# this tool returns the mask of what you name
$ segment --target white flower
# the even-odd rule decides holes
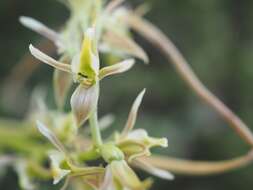
[[[45,63],[59,70],[69,73],[73,75],[74,81],[80,83],[71,98],[71,103],[72,109],[76,119],[78,126],[82,125],[89,117],[92,112],[96,109],[98,100],[99,90],[98,81],[108,76],[125,72],[129,70],[134,65],[135,61],[132,59],[126,60],[111,66],[103,67],[105,68],[100,69],[99,62],[98,53],[96,47],[96,41],[95,32],[94,28],[89,28],[86,32],[81,51],[78,55],[74,57],[71,65],[60,62],[48,56],[42,52],[31,45],[30,46],[30,50],[33,56]]]

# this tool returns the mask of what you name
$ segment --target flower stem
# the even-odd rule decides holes
[[[98,147],[102,145],[102,140],[98,124],[97,110],[95,110],[91,115],[89,120],[91,132],[93,141],[96,144],[94,145]]]

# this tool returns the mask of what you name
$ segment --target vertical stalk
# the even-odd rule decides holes
[[[92,138],[94,143],[96,144],[94,145],[98,147],[102,145],[102,140],[100,132],[98,123],[97,110],[95,110],[91,115],[89,119],[90,126]]]

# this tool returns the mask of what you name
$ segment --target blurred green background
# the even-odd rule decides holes
[[[102,82],[102,93],[100,101],[100,116],[112,112],[117,118],[113,126],[117,130],[122,128],[133,100],[138,93],[145,87],[147,91],[139,116],[136,127],[146,128],[153,136],[166,136],[169,141],[169,149],[155,149],[154,152],[181,158],[197,160],[220,160],[232,158],[244,154],[250,148],[245,145],[218,115],[199,100],[178,76],[172,66],[163,58],[159,52],[137,35],[136,40],[143,46],[150,56],[151,64],[147,66],[140,63],[136,65],[134,69],[126,74],[107,79]],[[253,92],[252,88],[253,74],[253,0],[239,0],[147,0],[153,7],[146,17],[160,27],[175,43],[183,53],[201,80],[251,127],[253,124]],[[38,35],[21,26],[18,21],[19,16],[24,15],[33,17],[56,29],[60,27],[68,17],[68,12],[65,7],[53,0],[0,0],[0,54],[1,58],[0,69],[0,117],[22,119],[28,110],[32,90],[39,85],[44,87],[47,91],[47,101],[51,109],[55,108],[52,91],[52,69],[44,64],[38,67],[22,88],[17,86],[23,76],[29,72],[29,68],[18,70],[14,78],[6,80],[15,67],[27,53],[29,43],[38,43],[43,39]],[[225,174],[201,177],[193,177],[177,175],[176,180],[169,182],[157,179],[153,189],[166,190],[221,190],[225,189],[236,190],[251,190],[253,186],[253,165]],[[17,189],[15,175],[11,172],[0,181],[0,189]],[[128,4],[134,5],[143,2],[135,0]]]

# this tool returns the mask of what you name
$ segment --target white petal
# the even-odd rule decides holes
[[[58,173],[60,174],[54,179],[53,183],[54,185],[58,184],[61,180],[71,172],[70,170],[62,170]]]
[[[59,34],[54,31],[46,26],[42,23],[30,17],[22,16],[19,19],[21,24],[30,29],[34,31],[47,38],[55,43],[57,44],[55,45],[60,45],[60,38]]]
[[[131,110],[129,114],[127,122],[124,129],[122,133],[122,136],[124,136],[128,134],[133,128],[136,122],[137,115],[138,113],[139,107],[141,103],[146,90],[144,89],[137,97],[134,102],[132,106]]]
[[[137,159],[133,161],[133,163],[136,167],[140,168],[145,171],[157,177],[168,180],[172,180],[174,179],[174,175],[169,172],[165,170],[164,170],[154,167],[151,165],[143,161]]]
[[[63,153],[66,153],[66,151],[63,145],[62,144],[52,131],[47,128],[44,124],[39,121],[37,121],[37,127],[38,129],[41,133],[43,135],[54,145],[57,149]]]
[[[49,153],[49,157],[51,161],[51,168],[53,176],[54,179],[53,184],[57,184],[58,183],[66,176],[71,172],[70,170],[62,169],[60,167],[61,163],[64,161],[65,157],[65,155],[60,152],[56,151],[53,151]]]
[[[116,53],[133,56],[140,59],[144,61],[144,63],[148,63],[149,61],[149,59],[146,53],[136,42],[126,35],[120,34],[109,29],[109,30],[103,37],[104,43],[108,45],[109,47],[109,49],[108,50],[112,52],[114,51]]]
[[[139,141],[144,139],[147,138],[148,138],[148,134],[146,130],[142,129],[137,129],[135,130],[134,130],[128,133],[127,136],[128,139],[135,140]]]
[[[100,64],[100,62],[98,56],[97,56],[92,53],[92,58],[93,64],[92,62],[92,67],[97,75],[99,74]]]
[[[15,165],[15,168],[18,175],[19,181],[19,185],[20,185],[22,189],[29,190],[34,190],[35,188],[34,184],[33,184],[29,175],[29,172],[27,166],[27,162],[23,160],[19,160]]]
[[[113,176],[110,166],[108,166],[107,165],[106,170],[103,182],[99,189],[100,190],[116,190],[114,184]]]
[[[138,141],[140,142],[141,141],[147,145],[150,148],[155,146],[168,147],[168,142],[167,138],[154,138],[149,136],[146,130],[142,129],[137,129],[128,133],[126,137],[131,140]]]
[[[30,44],[29,48],[31,53],[34,57],[47,64],[55,68],[66,72],[71,73],[71,69],[70,65],[62,63],[50,57],[36,48],[32,45]]]
[[[104,68],[100,70],[99,74],[99,78],[100,80],[108,76],[121,73],[125,72],[132,68],[135,62],[135,60],[133,59],[130,59],[123,61],[119,63],[115,64],[111,66],[104,67]]]
[[[82,125],[89,117],[92,112],[96,109],[98,100],[99,92],[99,88],[97,84],[87,88],[81,84],[77,87],[71,98],[71,104],[72,110],[75,116],[78,126]]]
[[[85,37],[88,37],[90,39],[94,39],[95,37],[95,28],[89,28],[86,30]]]
[[[72,60],[71,65],[71,69],[73,73],[78,74],[79,70],[80,58],[80,53],[76,55],[75,55]]]

